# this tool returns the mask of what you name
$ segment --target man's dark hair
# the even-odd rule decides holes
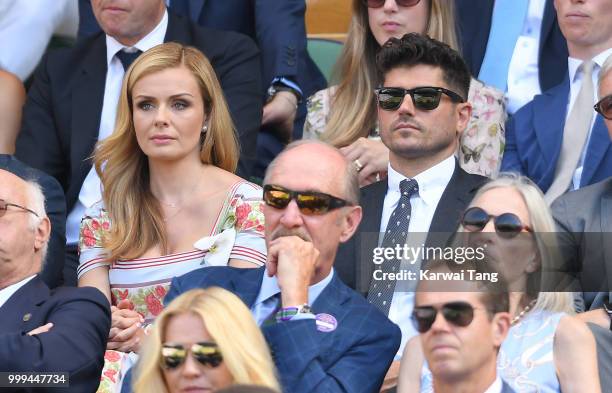
[[[399,67],[411,67],[419,65],[427,65],[442,68],[444,82],[467,101],[469,87],[471,79],[471,75],[467,66],[459,53],[451,48],[446,44],[431,38],[428,36],[415,33],[409,33],[400,38],[390,38],[382,47],[377,55],[377,66],[380,73],[383,77],[392,70]]]

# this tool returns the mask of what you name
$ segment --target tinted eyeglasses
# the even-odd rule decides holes
[[[608,95],[600,100],[596,105],[595,103],[594,109],[605,118],[609,120],[612,120],[612,95]]]
[[[415,108],[428,111],[436,109],[439,105],[441,99],[441,95],[444,94],[450,97],[452,101],[461,103],[466,101],[460,95],[450,90],[440,87],[419,87],[412,89],[407,89],[396,87],[383,87],[375,90],[379,107],[384,110],[391,111],[397,110],[401,106],[405,96],[410,95]]]
[[[210,342],[200,342],[192,345],[188,348],[178,344],[162,344],[162,366],[166,369],[175,369],[185,362],[185,361],[190,351],[192,355],[200,364],[211,368],[215,368],[219,366],[223,360],[222,355],[216,343]]]
[[[450,302],[442,305],[441,307],[437,308],[433,306],[416,306],[413,311],[411,317],[415,329],[420,333],[424,333],[429,330],[435,321],[438,312],[441,311],[442,314],[446,321],[456,326],[465,327],[469,325],[473,320],[475,307],[466,302]]]
[[[9,206],[11,206],[22,210],[33,214],[38,217],[40,216],[34,211],[28,208],[15,204],[4,201],[6,200],[0,199],[0,217],[4,216]]]
[[[384,6],[386,0],[362,0],[363,3],[369,8],[379,8],[383,6]],[[411,7],[416,5],[421,1],[419,0],[395,0],[395,1],[398,6],[405,7]]]
[[[303,214],[308,215],[317,215],[324,214],[331,210],[351,205],[348,201],[335,197],[325,193],[310,191],[294,191],[275,185],[267,185],[263,187],[264,194],[263,198],[265,203],[269,206],[279,209],[285,209],[293,198],[296,202],[298,207]]]
[[[506,213],[496,216],[491,215],[481,208],[477,207],[471,207],[464,212],[461,223],[466,230],[470,232],[479,232],[483,230],[489,221],[489,220],[494,219],[494,226],[496,231],[501,237],[508,238],[512,238],[514,237],[524,230],[528,232],[532,232],[532,229],[528,226],[524,225],[518,217],[512,213]]]

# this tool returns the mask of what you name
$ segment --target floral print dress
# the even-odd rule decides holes
[[[505,122],[507,117],[505,100],[503,92],[472,78],[468,95],[468,101],[473,105],[472,116],[461,138],[460,146],[456,154],[461,167],[468,172],[489,177],[497,177],[501,164],[502,156],[505,146]],[[304,127],[303,139],[320,139],[321,135],[325,129],[330,111],[331,101],[336,90],[336,86],[331,87],[317,92],[309,98],[307,103],[308,111]],[[368,139],[379,139],[378,126],[368,135]]]
[[[263,266],[266,259],[266,250],[264,236],[264,220],[262,210],[262,192],[260,187],[245,181],[240,181],[233,185],[219,213],[211,233],[194,243],[194,250],[159,257],[118,260],[111,264],[105,259],[106,253],[102,246],[102,238],[111,226],[108,215],[101,202],[87,210],[81,224],[79,244],[80,261],[77,273],[79,277],[89,271],[102,266],[109,266],[109,277],[112,304],[116,305],[123,300],[129,302],[131,308],[143,316],[145,323],[151,323],[163,309],[163,300],[169,288],[172,278],[206,266],[225,266],[230,259],[239,259],[251,262],[256,266]],[[105,354],[105,364],[98,392],[112,392],[119,391],[122,378],[127,370],[136,359],[135,355],[117,351],[108,350]]]

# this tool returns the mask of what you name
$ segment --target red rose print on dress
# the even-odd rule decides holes
[[[104,359],[111,362],[116,362],[120,360],[121,358],[121,356],[115,351],[105,351]]]
[[[243,204],[237,207],[236,210],[236,215],[237,227],[241,227],[243,223],[248,216],[251,211],[251,207],[248,203],[243,203]]]
[[[153,293],[151,293],[145,297],[145,301],[147,305],[147,307],[150,313],[155,316],[159,315],[163,309],[161,302],[157,299]]]
[[[162,286],[156,286],[155,288],[155,292],[157,296],[158,297],[163,299],[163,298],[166,294],[167,293],[166,289]]]

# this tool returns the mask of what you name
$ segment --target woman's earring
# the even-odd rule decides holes
[[[208,130],[208,126],[206,124],[202,127],[201,132],[202,134],[206,134]]]

